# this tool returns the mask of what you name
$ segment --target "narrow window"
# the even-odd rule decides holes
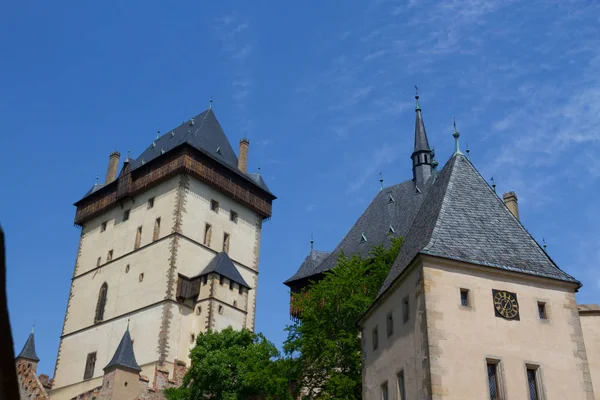
[[[219,284],[222,286],[224,283],[224,277],[222,276],[220,276],[220,279]]]
[[[243,293],[243,288],[240,284],[239,286],[239,294],[242,295]]]
[[[201,307],[202,306],[198,306],[196,309],[196,315],[200,315],[202,310]]]
[[[403,322],[406,323],[409,319],[409,297],[407,296],[403,299],[402,303],[403,317]]]
[[[105,281],[101,287],[99,293],[96,310],[95,314],[94,323],[97,323],[103,320],[107,297],[107,284]]]
[[[154,241],[158,240],[160,232],[160,225],[161,219],[160,217],[155,220],[153,235],[153,241]]]
[[[125,268],[125,273],[128,273],[130,268],[130,266],[128,263]]]
[[[405,382],[404,371],[400,371],[397,376],[398,392],[398,399],[401,400],[406,400]]]
[[[207,283],[207,277],[205,274],[202,278],[202,285],[206,285]]]
[[[209,246],[210,246],[212,228],[210,224],[206,224],[205,226],[204,241],[204,245]]]
[[[543,302],[538,302],[538,310],[539,318],[543,320],[546,320],[547,318],[546,308],[546,304]]]
[[[123,217],[123,221],[127,221],[129,219],[130,211],[131,210],[128,210],[124,211]]]
[[[231,279],[230,282],[230,286],[229,284],[230,290],[233,290],[234,286],[234,283]]]
[[[219,209],[219,202],[214,200],[211,200],[211,210],[218,213]]]
[[[539,393],[539,387],[537,377],[537,368],[533,367],[527,367],[527,377],[529,392],[529,400],[537,400],[540,398]]]
[[[389,399],[388,392],[388,383],[386,380],[381,386],[381,400],[387,400]]]
[[[137,228],[134,249],[135,250],[139,248],[141,243],[142,229],[141,225],[140,227]]]
[[[107,262],[112,260],[113,256],[113,251],[112,249],[108,251],[107,256]]]
[[[102,232],[106,231],[107,223],[105,220],[103,223],[102,221],[101,228],[101,232]]]
[[[469,305],[469,290],[467,289],[462,289],[461,287],[460,291],[461,305],[465,307],[468,307]]]
[[[487,366],[487,370],[489,387],[490,399],[495,400],[499,399],[499,391],[497,371],[498,363],[493,363],[488,361]]]
[[[237,307],[237,302],[235,299],[233,302],[233,306],[236,307]]]
[[[97,260],[97,266],[100,266],[101,264],[101,257],[98,257]]]
[[[393,315],[391,311],[387,316],[386,323],[387,338],[388,337],[390,337],[393,333],[393,328],[394,330],[393,323]]]
[[[228,233],[224,233],[223,246],[223,250],[226,254],[227,253],[229,252],[230,236]]]
[[[223,307],[224,306],[220,305],[218,307],[218,312],[219,314],[223,314]]]
[[[144,278],[144,273],[140,273],[139,276],[139,282],[142,282]]]
[[[94,373],[96,358],[96,352],[92,352],[94,353],[89,353],[87,356],[85,369],[84,374],[84,379],[89,379],[93,377]]]
[[[372,333],[373,347],[373,351],[377,350],[378,346],[378,328],[377,326],[373,329]]]
[[[154,207],[154,202],[155,198],[154,197],[150,197],[152,198],[148,199],[148,204],[147,208],[150,209]]]
[[[230,220],[235,223],[237,223],[238,219],[238,215],[235,211],[231,210],[230,213]]]

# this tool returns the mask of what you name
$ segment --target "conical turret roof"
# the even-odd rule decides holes
[[[35,349],[34,334],[33,330],[32,330],[23,348],[17,357],[18,358],[22,358],[30,360],[35,362],[39,362],[39,358],[37,356]]]
[[[129,326],[123,336],[112,359],[104,369],[105,370],[112,367],[123,367],[140,372],[141,369],[136,360],[133,350],[133,345],[129,331]]]

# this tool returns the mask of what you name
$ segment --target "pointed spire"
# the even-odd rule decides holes
[[[34,331],[33,327],[32,330],[24,346],[21,351],[17,357],[18,360],[20,358],[29,360],[35,362],[39,362],[39,358],[37,356],[35,348]]]
[[[415,94],[416,104],[416,119],[415,126],[414,149],[411,158],[413,162],[413,180],[417,186],[424,187],[427,181],[432,176],[432,157],[424,124],[419,100],[418,88],[415,84],[416,96]]]
[[[380,172],[380,180],[379,178],[380,184],[380,191],[384,190],[383,189],[383,181],[384,181],[383,179],[382,172]]]
[[[459,140],[460,133],[457,131],[456,124],[456,120],[454,116],[454,127],[453,136],[455,140],[455,150],[453,156],[457,155],[461,155],[464,154],[460,151]]]
[[[111,360],[108,364],[104,369],[105,370],[112,367],[119,367],[141,372],[141,369],[136,361],[135,356],[133,350],[133,345],[129,331],[129,319],[127,328]]]

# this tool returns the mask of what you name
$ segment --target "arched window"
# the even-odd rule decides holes
[[[107,295],[107,291],[108,287],[106,282],[101,286],[100,290],[97,304],[95,316],[94,323],[97,323],[103,320],[104,312],[106,304]]]

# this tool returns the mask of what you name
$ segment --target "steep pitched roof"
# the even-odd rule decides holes
[[[510,212],[501,200],[465,156],[459,154],[452,157],[437,177],[427,194],[407,234],[402,248],[379,292],[379,297],[404,270],[419,253],[533,275],[571,282],[579,284],[577,280],[560,269]]]
[[[399,184],[388,187],[379,192],[334,251],[325,258],[321,263],[310,268],[303,268],[304,262],[295,275],[287,280],[286,284],[325,272],[335,267],[338,255],[342,252],[348,257],[357,254],[368,256],[371,249],[375,246],[382,244],[386,246],[389,244],[390,234],[398,236],[405,236],[424,197],[428,185],[417,190],[413,181],[409,180]]]
[[[296,273],[290,278],[283,283],[285,284],[302,279],[308,277],[315,275],[315,271],[320,265],[331,253],[322,251],[315,250],[313,249],[307,256],[301,265]]]
[[[415,134],[414,149],[413,153],[424,151],[430,151],[428,140],[425,129],[420,106],[417,104],[416,113]],[[418,103],[418,96],[417,101]]]
[[[111,367],[123,367],[140,372],[141,369],[136,360],[133,350],[133,346],[129,331],[129,328],[127,328],[111,360],[108,364],[104,369],[105,370]]]
[[[35,348],[34,335],[33,330],[28,337],[28,338],[23,348],[17,357],[18,358],[22,358],[30,360],[35,362],[39,362],[39,358],[37,356]]]
[[[206,267],[198,276],[202,276],[212,272],[215,272],[223,276],[228,278],[237,283],[249,289],[251,288],[248,284],[243,278],[229,257],[226,252],[221,252],[214,257],[209,263]]]

